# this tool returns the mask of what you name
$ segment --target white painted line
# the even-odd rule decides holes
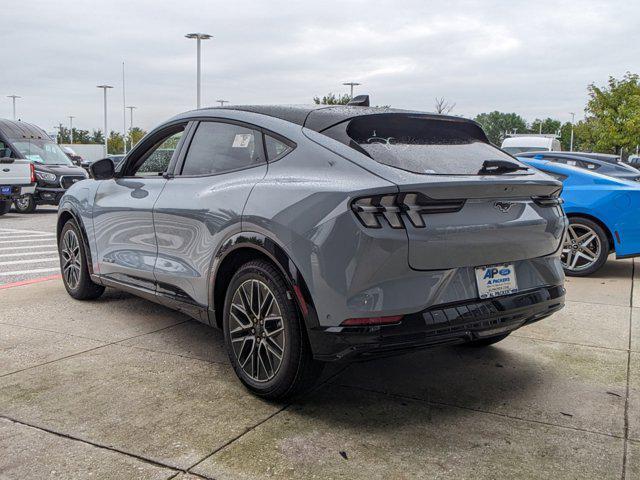
[[[0,240],[0,244],[5,244],[22,243],[37,242],[41,242],[49,239],[38,238],[35,238],[31,239],[10,240],[4,241],[6,240]]]
[[[58,246],[54,243],[46,243],[48,244],[32,245],[26,245],[11,247],[2,247],[1,246],[0,251],[23,250],[28,249],[33,249],[33,251],[38,251],[35,249],[41,249],[45,248],[50,247],[56,248]]]
[[[55,237],[55,234],[51,233],[35,233],[29,232],[31,233],[8,232],[0,232],[0,239],[16,239],[23,238],[46,237]]]
[[[57,257],[48,257],[46,258],[34,259],[30,259],[14,260],[10,261],[0,262],[0,266],[9,265],[21,264],[36,263],[41,263],[53,261],[57,261],[60,259]]]
[[[0,272],[0,277],[3,276],[9,276],[20,275],[40,273],[53,272],[58,272],[60,271],[59,267],[57,268],[46,268],[27,270],[16,271],[6,272]]]
[[[12,257],[27,256],[41,255],[48,254],[56,254],[59,252],[56,250],[43,250],[45,251],[32,252],[28,252],[8,253],[0,254],[0,258]]]
[[[30,230],[9,229],[0,229],[0,233],[31,233],[48,234],[55,235],[55,232],[53,232]]]

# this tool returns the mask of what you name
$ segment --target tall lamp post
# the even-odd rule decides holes
[[[74,143],[73,132],[73,120],[75,117],[73,116],[69,116],[69,123],[70,139],[70,143],[72,144]]]
[[[184,36],[190,39],[197,39],[197,108],[201,108],[201,41],[210,39],[212,36],[208,34],[202,33],[190,33]]]
[[[570,149],[571,153],[573,151],[574,135],[574,127],[575,113],[571,112],[570,113],[572,117],[571,125],[570,144]]]
[[[132,136],[133,122],[133,111],[138,107],[134,106],[127,106],[126,108],[130,110],[130,124],[129,133],[131,145],[130,144],[130,149],[134,149],[133,148],[134,145]]]
[[[216,102],[217,102],[221,105],[219,106],[224,106],[225,103],[229,103],[229,101],[227,100],[217,99]]]
[[[108,143],[107,120],[107,90],[113,88],[113,86],[108,85],[98,85],[97,88],[103,89],[104,114],[104,152],[105,158],[108,154]]]
[[[16,99],[21,98],[23,97],[16,95],[8,95],[7,98],[12,98],[13,110],[13,119],[15,122],[16,118]]]
[[[362,84],[361,83],[353,82],[346,82],[342,84],[345,86],[350,86],[350,98],[353,99],[354,87],[354,86],[358,86]]]

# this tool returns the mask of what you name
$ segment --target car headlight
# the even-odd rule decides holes
[[[54,182],[57,178],[55,174],[51,173],[43,172],[36,172],[36,177],[41,180],[49,182]]]

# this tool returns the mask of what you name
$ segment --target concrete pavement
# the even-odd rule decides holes
[[[0,452],[0,478],[205,478],[228,479],[281,478],[407,479],[412,478],[482,478],[631,479],[640,477],[640,312],[637,294],[640,278],[631,261],[610,261],[597,277],[568,279],[568,308],[548,319],[525,328],[496,345],[482,350],[450,347],[329,369],[313,394],[292,404],[275,404],[256,399],[241,387],[226,360],[221,334],[168,309],[122,293],[110,291],[100,300],[80,303],[69,298],[58,280],[0,290]]]

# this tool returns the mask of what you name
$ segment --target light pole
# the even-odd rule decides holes
[[[133,124],[133,111],[138,107],[132,106],[127,106],[126,108],[130,110],[130,124],[129,133],[131,145],[130,148],[132,149],[134,145],[133,142],[132,134]]]
[[[72,144],[74,143],[73,132],[73,119],[76,117],[72,116],[69,116],[70,134],[70,143]]]
[[[106,85],[98,85],[97,88],[103,89],[104,114],[104,149],[105,157],[108,156],[108,144],[107,121],[107,90],[113,88],[112,86],[104,84]]]
[[[220,105],[220,106],[224,106],[225,103],[229,103],[229,101],[227,100],[226,100],[219,99],[215,101],[221,104]]]
[[[212,38],[212,36],[208,34],[202,33],[192,33],[185,35],[186,38],[193,39],[197,39],[197,108],[201,108],[201,41],[206,40]]]
[[[346,82],[341,85],[348,86],[350,86],[350,99],[353,99],[353,96],[354,86],[358,86],[362,84],[361,83],[353,82]]]
[[[571,153],[573,151],[574,135],[574,127],[575,113],[571,112],[570,113],[572,117],[571,126],[570,145],[570,149]]]
[[[15,122],[16,118],[16,99],[18,98],[22,98],[21,96],[15,95],[8,95],[7,98],[12,98],[13,110],[13,119]]]

